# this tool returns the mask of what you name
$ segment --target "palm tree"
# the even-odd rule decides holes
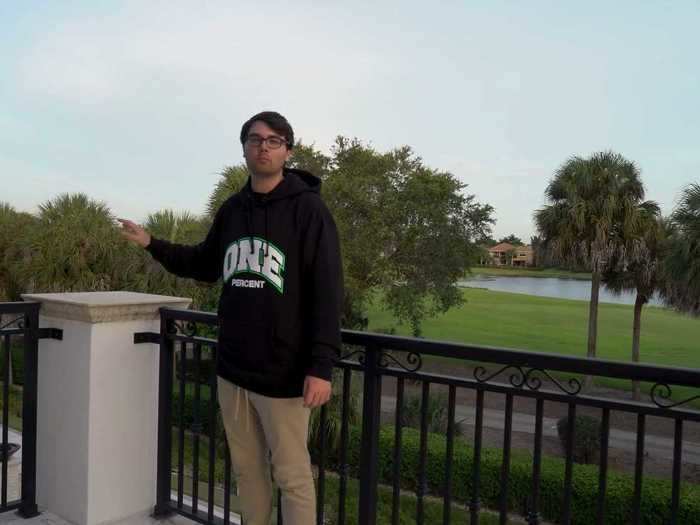
[[[178,212],[168,209],[164,209],[149,215],[146,220],[144,227],[153,235],[161,239],[176,243],[192,244],[202,241],[207,232],[207,225],[205,220],[196,216],[188,211]]]
[[[30,252],[29,260],[22,266],[22,274],[32,291],[46,291],[50,292],[116,290],[123,289],[128,271],[128,249],[126,242],[122,240],[112,214],[106,204],[91,199],[84,194],[63,194],[40,205],[36,226],[28,237]]]
[[[639,171],[635,164],[616,153],[608,151],[594,154],[589,158],[572,157],[557,169],[545,192],[549,204],[536,211],[534,216],[539,234],[560,262],[584,264],[592,270],[591,293],[589,311],[587,357],[592,358],[596,357],[598,304],[601,277],[611,258],[620,250],[625,248],[619,242],[634,230],[637,208],[644,198],[644,190]],[[591,384],[588,377],[586,383]]]
[[[26,291],[26,284],[19,271],[28,258],[28,247],[26,241],[26,234],[31,231],[36,219],[31,214],[17,211],[8,203],[0,202],[0,300],[19,301],[22,293]]]
[[[639,362],[640,358],[641,310],[661,287],[663,280],[663,262],[667,248],[667,241],[670,231],[670,224],[660,217],[660,209],[655,202],[644,202],[639,207],[639,219],[637,223],[638,230],[635,235],[627,239],[622,239],[625,249],[614,256],[609,267],[603,274],[603,281],[608,289],[619,294],[627,290],[636,291],[633,321],[632,354],[632,362]],[[633,399],[640,400],[640,388],[639,381],[633,381]]]
[[[26,249],[23,245],[24,238],[22,233],[32,226],[33,217],[29,214],[16,211],[14,207],[8,203],[0,201],[0,301],[18,301],[25,290],[25,284],[18,274],[18,270],[26,257]],[[0,328],[8,326],[15,321],[16,315],[12,314],[5,317],[0,312]],[[8,361],[8,383],[12,388],[13,382],[13,360],[11,355]],[[9,345],[8,350],[13,353],[13,345]]]
[[[218,296],[215,286],[178,277],[168,272],[146,252],[138,249],[137,260],[138,262],[132,273],[134,277],[133,286],[136,290],[149,293],[193,298],[193,308],[211,310]],[[198,217],[187,211],[178,212],[168,209],[164,209],[149,215],[144,224],[144,228],[155,237],[174,243],[191,245],[201,242],[206,235],[210,223],[207,217]]]
[[[700,183],[691,183],[683,191],[678,204],[671,217],[675,230],[670,240],[670,247],[665,262],[665,268],[666,286],[662,289],[662,294],[667,304],[681,311],[700,316]]]
[[[230,166],[226,168],[220,173],[221,179],[218,181],[209,197],[207,208],[207,214],[212,221],[216,213],[224,202],[230,197],[242,189],[248,178],[249,174],[246,167],[241,164],[234,166]]]

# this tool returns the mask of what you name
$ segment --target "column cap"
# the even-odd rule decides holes
[[[189,298],[167,296],[124,291],[108,291],[106,292],[81,292],[22,294],[22,298],[26,301],[36,301],[41,303],[41,315],[54,318],[75,320],[90,323],[97,323],[139,320],[152,320],[158,318],[160,307],[187,308],[193,301]]]

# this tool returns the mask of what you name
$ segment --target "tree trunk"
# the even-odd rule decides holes
[[[632,361],[638,363],[640,359],[640,344],[641,318],[642,308],[646,302],[646,298],[638,292],[636,296],[634,308],[633,333],[632,344]],[[640,382],[637,380],[633,380],[633,398],[635,401],[639,401],[641,397],[640,390]]]
[[[588,341],[587,344],[587,358],[596,358],[597,338],[597,321],[598,313],[599,291],[601,279],[601,275],[599,271],[595,271],[592,273],[591,294],[589,305]],[[592,376],[586,375],[584,384],[586,389],[590,388],[592,384]]]

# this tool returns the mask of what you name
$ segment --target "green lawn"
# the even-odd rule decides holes
[[[583,272],[574,272],[553,268],[525,268],[513,267],[507,268],[488,266],[479,266],[470,268],[471,273],[475,275],[506,276],[543,277],[568,279],[587,280],[591,280],[591,274]]]
[[[585,356],[587,339],[588,302],[549,298],[477,289],[463,289],[466,303],[424,323],[423,334],[426,338],[580,356]],[[700,321],[663,308],[645,307],[642,317],[641,362],[700,369]],[[631,359],[631,333],[633,313],[632,305],[600,304],[598,335],[598,358],[626,361]],[[396,334],[410,335],[410,327],[395,322],[392,314],[376,301],[369,313],[369,330],[396,328]],[[606,381],[606,384],[628,388],[629,382]],[[679,395],[691,392],[684,389],[673,389]]]

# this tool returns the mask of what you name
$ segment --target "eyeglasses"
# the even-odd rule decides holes
[[[288,143],[286,139],[276,136],[262,137],[258,135],[249,135],[246,139],[246,143],[251,146],[256,147],[260,147],[265,141],[270,149],[278,149],[284,145]]]

